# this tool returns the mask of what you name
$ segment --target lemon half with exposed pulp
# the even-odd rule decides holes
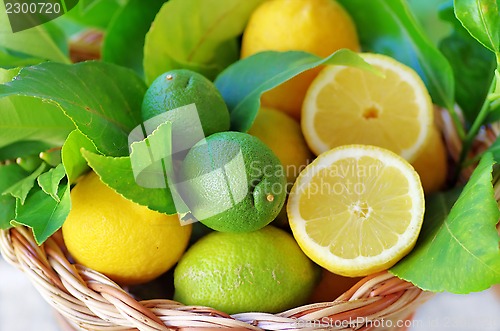
[[[300,174],[290,194],[287,209],[290,225],[296,240],[305,253],[315,262],[331,272],[350,277],[368,275],[391,267],[413,248],[421,228],[424,212],[424,194],[418,175],[409,163],[394,153],[378,147],[361,145],[349,145],[336,148],[321,155]]]
[[[429,138],[433,123],[433,109],[430,96],[418,74],[411,68],[385,55],[373,54],[361,54],[364,60],[370,64],[383,75],[378,75],[373,72],[357,68],[342,66],[329,66],[324,68],[308,89],[302,108],[302,130],[310,149],[318,155],[332,148],[348,144],[367,144],[386,148],[400,155],[410,162],[414,161],[421,152]]]

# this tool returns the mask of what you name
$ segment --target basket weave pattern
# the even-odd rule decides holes
[[[420,304],[432,295],[386,272],[379,273],[366,277],[334,301],[307,305],[276,314],[258,313],[244,313],[231,316],[207,307],[185,306],[172,300],[159,300],[137,301],[124,290],[104,275],[80,265],[70,263],[63,252],[63,244],[54,238],[49,238],[40,248],[35,242],[30,230],[23,227],[19,227],[5,231],[0,231],[0,250],[4,258],[26,274],[45,300],[63,316],[71,326],[78,330],[106,331],[125,330],[136,330],[147,331],[208,328],[236,328],[242,330],[304,330],[308,329],[351,330],[401,330],[396,326],[410,316]],[[386,323],[375,323],[383,319]]]

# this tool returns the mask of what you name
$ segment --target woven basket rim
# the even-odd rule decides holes
[[[379,330],[372,321],[385,320],[406,320],[418,306],[431,297],[432,293],[423,291],[412,284],[398,278],[386,271],[381,272],[365,277],[338,298],[329,302],[316,303],[294,308],[277,314],[254,312],[229,315],[209,307],[187,306],[169,299],[137,301],[121,287],[105,276],[93,270],[77,264],[70,263],[63,252],[62,241],[53,236],[40,246],[37,245],[30,230],[24,227],[18,227],[0,231],[0,250],[5,260],[25,273],[42,296],[72,327],[78,330],[140,330],[148,331],[185,329],[192,330],[211,328],[228,328],[244,330],[303,330],[325,328],[332,330]]]

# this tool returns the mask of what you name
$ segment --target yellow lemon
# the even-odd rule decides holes
[[[313,158],[312,154],[308,147],[302,134],[300,126],[298,122],[284,113],[274,109],[268,108],[261,108],[253,124],[248,133],[258,138],[268,146],[276,155],[282,163],[287,179],[289,185],[291,186],[298,175]]]
[[[446,182],[447,174],[447,154],[445,146],[438,129],[434,127],[431,131],[431,134],[429,140],[423,150],[412,164],[420,177],[424,191],[427,195],[443,189]]]
[[[327,56],[339,49],[346,48],[356,51],[360,49],[355,26],[349,14],[335,0],[271,0],[263,3],[254,11],[244,32],[242,42],[241,57],[244,58],[256,53],[267,50],[283,51],[300,50],[315,54],[322,57]],[[300,115],[301,105],[308,87],[317,74],[319,69],[308,71],[298,76],[270,91],[261,96],[263,105],[281,110],[298,119]]]
[[[95,173],[90,173],[79,182],[71,192],[72,208],[62,228],[63,237],[68,250],[77,262],[102,273],[121,284],[138,284],[152,280],[168,270],[179,260],[187,246],[191,231],[191,225],[181,226],[177,216],[169,216],[156,212],[127,200],[104,184]]]
[[[288,200],[287,211],[292,232],[302,250],[315,262],[329,271],[340,275],[352,277],[368,275],[391,267],[411,250],[415,244],[422,225],[424,212],[424,194],[418,175],[409,163],[395,153],[378,147],[363,145],[346,145],[322,154],[301,173],[293,187]]]
[[[421,153],[429,138],[433,123],[433,108],[430,96],[423,82],[414,70],[388,56],[375,54],[362,54],[363,59],[377,69],[383,76],[365,70],[342,66],[329,66],[324,68],[310,86],[303,104],[301,125],[306,141],[314,153],[319,154],[332,148],[348,144],[369,144],[389,149],[411,162]]]

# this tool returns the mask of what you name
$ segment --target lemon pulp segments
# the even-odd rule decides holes
[[[337,148],[321,155],[301,173],[291,192],[287,209],[291,227],[296,240],[304,251],[312,260],[332,272],[347,276],[360,276],[387,269],[409,252],[415,243],[422,224],[424,208],[423,191],[417,174],[405,160],[390,151],[372,146],[351,145]]]
[[[324,68],[308,89],[302,111],[302,130],[311,149],[318,155],[332,148],[348,144],[369,144],[389,149],[411,162],[418,156],[427,140],[433,121],[432,103],[424,84],[416,73],[410,68],[387,56],[372,54],[362,54],[363,59],[380,71],[383,76],[362,69],[340,66],[331,66]]]

